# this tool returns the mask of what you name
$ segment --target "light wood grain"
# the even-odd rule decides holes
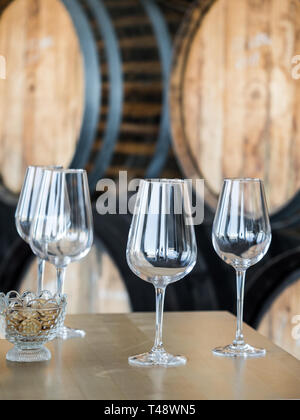
[[[281,347],[299,359],[300,359],[300,336],[297,341],[293,336],[299,335],[300,315],[300,279],[287,288],[277,297],[264,317],[259,327],[259,332],[269,338],[273,342]]]
[[[193,178],[202,177],[206,180],[206,201],[214,210],[224,177],[258,177],[264,179],[270,211],[274,213],[288,202],[300,188],[299,117],[300,83],[292,78],[292,58],[300,52],[300,3],[292,0],[200,0],[188,15],[177,37],[174,64],[171,80],[170,103],[174,143],[178,158],[186,175]]]
[[[7,75],[5,82],[0,84],[0,172],[5,186],[14,193],[19,193],[22,184],[27,165],[50,165],[59,164],[68,167],[74,154],[81,126],[84,102],[84,77],[83,60],[77,35],[70,16],[62,2],[58,0],[14,0],[3,12],[0,19],[0,53],[6,57]]]
[[[266,358],[251,360],[235,360],[218,358],[212,355],[211,349],[217,345],[227,344],[232,340],[236,321],[233,316],[223,312],[199,313],[174,313],[165,315],[165,345],[169,351],[187,356],[188,362],[185,367],[175,368],[153,368],[147,369],[130,367],[127,362],[128,356],[149,350],[153,343],[154,325],[154,314],[104,315],[88,315],[70,316],[67,323],[71,326],[83,328],[88,332],[84,340],[55,341],[49,345],[54,358],[47,364],[20,365],[5,362],[5,354],[11,345],[4,340],[0,340],[0,399],[183,399],[279,399],[300,398],[300,362],[295,359],[249,328],[245,330],[247,338],[253,345],[266,347],[268,353]]]

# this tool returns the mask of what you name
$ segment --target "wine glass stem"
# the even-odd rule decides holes
[[[66,267],[56,267],[57,273],[57,291],[58,295],[62,295],[64,291],[64,284],[66,269]]]
[[[43,289],[43,278],[44,274],[45,262],[43,259],[39,258],[38,259],[38,285],[37,294],[40,295]]]
[[[163,351],[162,333],[163,325],[163,314],[164,306],[165,292],[166,288],[164,287],[156,287],[155,285],[156,299],[156,333],[154,346],[152,350],[155,351]]]
[[[246,270],[236,270],[237,290],[237,324],[236,339],[234,343],[236,345],[241,346],[245,344],[244,340],[243,331],[243,316],[244,302],[244,298],[245,280]]]

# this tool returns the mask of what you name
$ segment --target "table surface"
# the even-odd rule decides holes
[[[229,344],[232,340],[235,328],[235,318],[227,312],[196,312],[192,313],[166,313],[164,325],[164,342],[167,350],[176,354],[184,354],[188,359],[187,366],[172,368],[137,368],[129,366],[127,360],[129,356],[148,351],[152,347],[154,330],[154,314],[94,315],[76,315],[67,317],[67,325],[85,329],[87,333],[86,338],[65,341],[57,340],[47,345],[52,353],[52,360],[46,363],[22,364],[6,362],[5,355],[11,346],[6,340],[0,340],[0,399],[102,399],[140,400],[181,399],[185,400],[216,399],[300,399],[300,362],[245,325],[246,340],[252,345],[267,348],[267,357],[259,359],[230,359],[213,356],[210,350],[215,346]]]

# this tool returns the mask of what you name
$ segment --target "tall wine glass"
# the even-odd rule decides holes
[[[193,225],[190,224],[190,212],[189,199],[185,182],[180,180],[144,180],[140,184],[135,210],[130,230],[127,248],[127,259],[129,266],[134,273],[142,279],[154,285],[156,294],[156,334],[154,346],[150,352],[128,358],[131,365],[142,366],[160,365],[165,366],[178,366],[186,363],[186,358],[181,356],[173,356],[165,351],[162,340],[163,313],[165,290],[168,285],[181,279],[191,271],[196,263],[197,249]]]
[[[69,263],[80,260],[86,256],[90,250],[93,242],[93,223],[91,205],[89,190],[86,171],[82,170],[55,170],[49,171],[45,170],[40,193],[38,200],[36,213],[30,231],[30,244],[34,252],[51,263],[56,267],[58,288],[57,293],[61,296],[63,293],[64,281],[66,269]],[[77,337],[82,337],[86,334],[80,330],[73,330],[64,326],[58,333],[59,337],[65,339]]]
[[[240,356],[245,357],[257,357],[265,355],[265,350],[255,348],[245,343],[243,333],[243,309],[245,280],[246,270],[251,266],[257,263],[264,257],[268,250],[271,242],[271,230],[265,196],[263,182],[258,179],[225,179],[217,210],[215,217],[212,236],[214,249],[221,258],[228,264],[234,267],[236,271],[237,289],[237,324],[236,337],[233,343],[225,347],[216,348],[213,352],[215,355],[236,357]]]
[[[29,166],[26,171],[24,180],[16,211],[15,216],[16,227],[18,232],[22,239],[28,243],[30,242],[29,236],[31,224],[35,214],[37,199],[40,192],[41,184],[44,170],[61,169],[61,166]],[[37,295],[40,295],[43,289],[43,278],[45,262],[43,259],[38,257],[38,280]]]

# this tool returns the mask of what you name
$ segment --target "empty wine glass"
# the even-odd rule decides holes
[[[135,210],[130,230],[127,248],[127,261],[133,272],[142,279],[153,284],[156,292],[156,334],[154,346],[150,352],[135,356],[129,358],[129,364],[137,366],[149,366],[153,365],[172,366],[178,366],[186,363],[186,358],[181,356],[174,356],[166,352],[163,346],[162,338],[163,310],[166,286],[181,279],[191,271],[196,263],[197,249],[193,225],[189,222],[191,217],[188,190],[184,181],[178,180],[144,180],[140,184]]]
[[[228,264],[233,266],[236,270],[237,286],[237,324],[236,337],[233,343],[225,347],[216,348],[213,352],[215,355],[236,357],[240,356],[245,357],[259,357],[265,355],[265,350],[255,348],[245,343],[243,333],[243,309],[245,280],[246,270],[251,266],[257,263],[264,257],[268,250],[271,242],[271,230],[264,190],[263,182],[258,179],[225,179],[217,210],[214,221],[212,237],[214,249],[221,258]]]
[[[28,243],[30,242],[29,236],[31,224],[35,214],[37,199],[40,192],[41,184],[44,170],[59,169],[63,168],[60,166],[29,166],[27,169],[24,180],[16,211],[15,216],[16,227],[18,232],[22,239]],[[38,257],[38,280],[37,295],[39,296],[43,289],[43,277],[45,262],[43,259]]]
[[[57,293],[63,296],[63,290],[66,268],[69,263],[80,260],[86,256],[90,250],[93,242],[93,223],[91,205],[89,190],[86,171],[82,170],[45,170],[42,182],[40,194],[37,203],[37,208],[30,232],[30,244],[34,252],[41,258],[43,258],[51,263],[56,267],[57,275]],[[77,337],[82,337],[86,334],[80,330],[73,330],[64,326],[58,333],[59,337],[65,339]]]

